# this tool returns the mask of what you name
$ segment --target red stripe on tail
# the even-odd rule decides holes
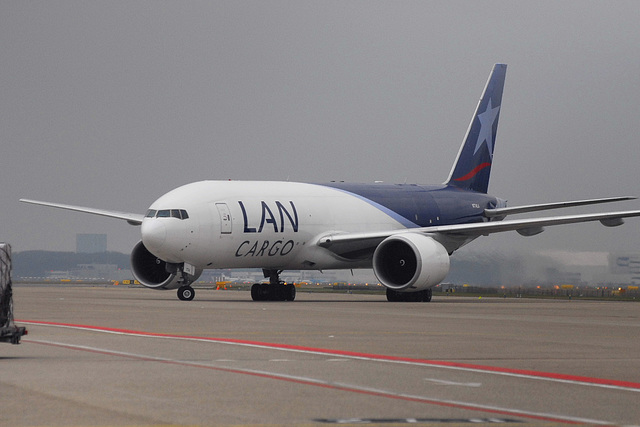
[[[491,163],[486,162],[481,164],[475,168],[470,172],[464,176],[456,179],[453,181],[465,181],[470,179],[474,177],[480,171],[485,168],[492,165],[491,164]]]

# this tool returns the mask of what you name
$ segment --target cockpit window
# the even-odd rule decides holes
[[[147,217],[168,218],[175,218],[183,220],[189,218],[187,211],[182,209],[167,209],[163,210],[154,211],[156,210],[151,210],[147,213]]]

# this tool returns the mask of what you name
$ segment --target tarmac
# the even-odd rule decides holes
[[[247,291],[197,289],[193,302],[179,301],[174,292],[119,286],[15,285],[14,292],[15,323],[29,330],[20,345],[0,345],[0,426],[127,426],[254,425],[459,425],[500,423],[504,425],[640,425],[640,303],[632,302],[492,298],[434,297],[431,303],[388,303],[383,295],[298,293],[295,302],[254,302]]]

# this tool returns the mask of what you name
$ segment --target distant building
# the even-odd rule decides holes
[[[76,234],[76,253],[102,253],[107,252],[107,234]]]
[[[553,285],[580,285],[584,284],[583,282],[581,273],[576,271],[567,271],[556,268],[547,268],[545,273],[547,283]]]
[[[626,252],[622,253],[612,253],[609,257],[609,264],[611,273],[628,276],[625,278],[629,283],[634,284],[640,283],[640,253],[636,252]]]

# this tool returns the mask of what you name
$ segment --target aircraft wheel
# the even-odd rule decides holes
[[[295,285],[291,284],[285,287],[285,301],[294,301],[296,296],[296,290]]]
[[[428,289],[420,291],[414,292],[400,292],[387,288],[386,292],[387,300],[390,302],[430,302],[432,298],[432,289]]]
[[[288,298],[288,287],[282,283],[275,285],[268,285],[270,294],[268,299],[271,301],[286,301]]]
[[[410,292],[404,293],[401,297],[401,301],[406,302],[422,302],[422,293],[423,292],[420,291],[416,292]]]
[[[190,301],[194,299],[195,293],[194,289],[190,286],[183,286],[179,288],[178,289],[177,294],[179,299],[183,301]]]
[[[387,301],[392,302],[396,302],[400,301],[400,299],[397,291],[394,290],[387,287],[386,292]]]
[[[263,296],[263,292],[260,284],[256,283],[252,285],[251,290],[251,296],[253,301],[261,301],[264,299]]]
[[[268,284],[261,283],[255,283],[251,288],[251,296],[253,301],[266,301],[271,299],[271,290]]]

